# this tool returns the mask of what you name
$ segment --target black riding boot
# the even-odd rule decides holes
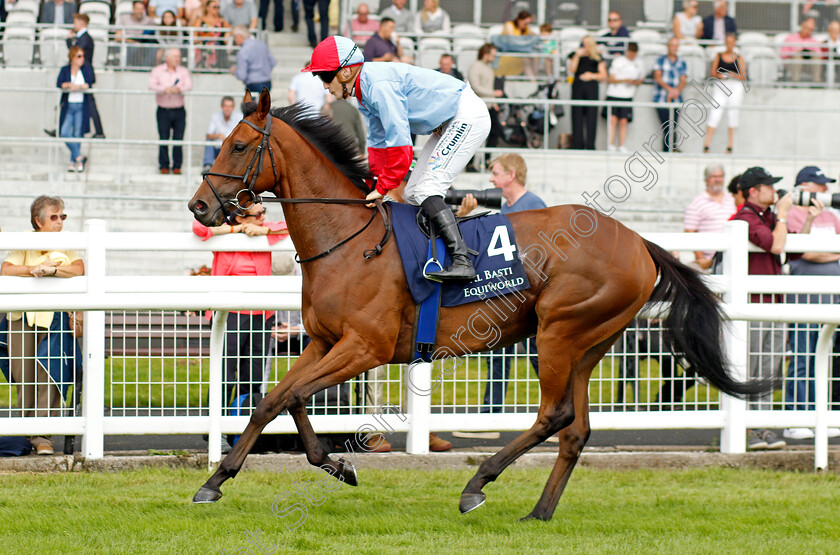
[[[468,253],[468,248],[464,240],[453,212],[440,196],[432,196],[421,202],[421,208],[436,225],[445,244],[452,254],[453,262],[451,266],[437,272],[430,272],[428,276],[444,281],[470,281],[476,277],[476,272]],[[442,254],[438,258],[443,259]]]

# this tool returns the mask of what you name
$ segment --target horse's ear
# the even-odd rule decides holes
[[[267,88],[264,87],[261,92],[258,103],[258,107],[257,111],[260,118],[265,118],[269,113],[271,102],[270,94]]]
[[[252,96],[250,90],[246,89],[245,95],[243,99],[243,104],[244,104],[248,103],[253,101]]]

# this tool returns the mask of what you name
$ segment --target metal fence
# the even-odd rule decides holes
[[[0,420],[4,432],[14,434],[84,434],[84,456],[102,457],[104,434],[210,433],[210,460],[219,461],[221,433],[237,434],[245,427],[250,406],[235,411],[222,398],[228,386],[244,387],[224,376],[225,324],[229,310],[300,310],[300,278],[292,276],[250,277],[189,276],[109,276],[104,269],[108,253],[150,251],[268,250],[242,236],[215,238],[211,246],[188,234],[142,233],[106,233],[104,221],[88,220],[83,233],[0,233],[0,249],[74,249],[85,252],[86,275],[68,279],[0,278],[0,311],[84,310],[84,332],[78,358],[71,357],[70,368],[79,368],[54,384],[63,390],[64,405],[51,398],[49,415],[23,416],[16,407],[22,384],[0,384]],[[766,346],[748,345],[748,322],[821,323],[820,342],[815,348],[815,378],[799,378],[815,388],[814,410],[801,410],[801,397],[788,404],[778,390],[767,406],[752,406],[720,394],[681,370],[680,361],[663,351],[658,323],[640,317],[594,371],[590,386],[591,422],[594,429],[720,428],[723,452],[744,452],[747,427],[816,427],[816,467],[827,465],[827,425],[840,426],[840,409],[829,405],[829,393],[840,387],[837,376],[829,378],[831,338],[840,314],[812,304],[748,304],[749,292],[835,294],[840,288],[837,277],[809,276],[746,276],[747,225],[735,221],[724,234],[646,234],[647,238],[669,249],[716,250],[724,252],[724,275],[708,276],[708,284],[721,293],[731,322],[725,340],[736,374],[745,377],[748,358],[766,349],[780,360],[788,349],[783,342]],[[371,420],[368,415],[389,402],[409,417],[390,424],[395,431],[408,433],[408,452],[426,453],[428,431],[522,430],[531,427],[539,401],[538,381],[528,361],[533,352],[526,345],[503,354],[473,354],[452,365],[452,359],[409,367],[394,365],[372,371],[330,395],[316,397],[310,404],[313,426],[320,432],[353,432]],[[258,370],[251,376],[270,388],[283,376],[296,357],[301,338],[293,321],[290,341],[269,340],[275,352],[257,356]],[[840,237],[792,236],[788,240],[789,252],[818,251],[840,252]],[[484,401],[486,388],[504,387],[501,379],[487,382],[487,365],[504,361],[511,363],[510,381],[500,403]],[[295,433],[291,417],[281,415],[265,429],[269,433]],[[292,252],[289,239],[268,249],[277,252]],[[201,312],[207,308],[217,311],[211,324]],[[273,325],[290,320],[290,314],[280,312]]]

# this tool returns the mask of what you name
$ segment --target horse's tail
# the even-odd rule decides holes
[[[732,377],[723,348],[724,319],[719,300],[706,285],[697,271],[683,264],[656,244],[645,241],[647,249],[659,271],[660,279],[649,299],[650,303],[663,302],[671,303],[663,324],[664,339],[675,358],[684,357],[691,371],[704,378],[722,392],[741,398],[768,390],[772,385],[761,380],[743,384]]]

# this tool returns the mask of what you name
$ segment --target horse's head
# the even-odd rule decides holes
[[[270,143],[271,121],[269,91],[264,88],[259,97],[256,110],[241,121],[224,141],[218,156],[188,205],[197,220],[206,226],[216,226],[230,220],[255,201],[259,194],[273,189],[277,181],[277,169],[274,164]],[[249,90],[245,95],[243,105],[253,101]]]

